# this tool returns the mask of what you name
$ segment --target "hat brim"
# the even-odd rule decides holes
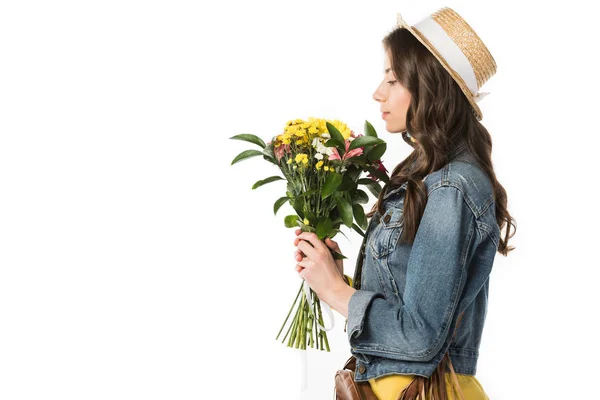
[[[437,50],[418,30],[409,25],[398,16],[397,26],[406,29],[430,51],[457,83],[463,92],[465,96],[471,105],[474,113],[478,121],[482,121],[482,112],[481,110],[475,101],[471,92],[464,81],[456,71],[452,69],[446,61]]]

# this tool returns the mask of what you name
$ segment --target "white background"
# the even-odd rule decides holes
[[[517,248],[506,258],[497,254],[491,278],[488,316],[480,349],[477,377],[492,400],[575,398],[587,394],[597,380],[598,334],[590,325],[598,320],[598,112],[595,14],[574,0],[551,7],[547,2],[329,1],[118,1],[3,1],[0,7],[0,399],[331,399],[334,374],[350,355],[342,315],[335,313],[335,327],[328,334],[332,352],[308,351],[308,391],[301,393],[301,353],[274,340],[302,280],[294,269],[294,231],[283,226],[289,205],[273,216],[272,203],[286,192],[282,181],[251,190],[252,183],[277,172],[258,157],[230,166],[233,157],[254,145],[228,139],[238,133],[253,133],[267,140],[281,132],[286,120],[311,116],[342,120],[359,133],[368,119],[389,145],[384,161],[390,170],[410,152],[400,137],[387,133],[372,95],[383,75],[382,39],[394,26],[397,11],[413,24],[443,6],[451,6],[477,31],[496,59],[499,71],[480,90],[492,92],[480,104],[493,141],[493,160],[498,179],[507,191],[509,210],[519,226],[509,243]],[[352,275],[361,237],[348,229],[336,238],[347,257],[346,272]]]

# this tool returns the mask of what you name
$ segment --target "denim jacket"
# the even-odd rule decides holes
[[[475,375],[482,332],[486,316],[490,274],[499,243],[500,231],[495,216],[495,203],[491,182],[462,141],[450,155],[450,161],[442,168],[426,176],[424,182],[428,190],[428,199],[413,245],[399,241],[403,228],[403,206],[406,184],[389,191],[383,199],[386,214],[375,213],[369,223],[356,264],[352,285],[356,290],[348,304],[347,333],[352,355],[356,357],[355,381],[359,382],[389,374],[414,374],[429,378],[448,350],[456,374]],[[452,344],[457,317],[464,312]]]

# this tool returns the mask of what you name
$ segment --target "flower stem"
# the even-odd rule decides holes
[[[327,338],[326,331],[322,331],[322,338],[325,342],[325,346],[328,352],[330,351],[328,340]],[[320,323],[324,326],[324,321],[323,321],[321,308],[319,302],[318,311],[319,315],[319,319]]]
[[[293,308],[297,301],[303,286],[303,281],[300,286],[300,288],[294,301],[288,313],[284,322],[281,327],[279,332],[277,335],[276,340],[278,339],[285,325],[288,320]],[[286,331],[289,332],[289,328],[288,327],[288,331]],[[287,336],[287,333],[286,334],[285,336]],[[284,338],[283,340],[285,340],[285,337]]]
[[[317,307],[316,301],[314,301],[314,296],[313,298],[313,313],[315,317],[314,320],[315,336],[316,342],[316,346],[318,350],[319,348],[319,339],[318,335],[319,331],[318,322],[318,315],[316,311],[316,307]]]
[[[298,319],[300,314],[299,312],[299,308],[297,308],[296,313],[294,318],[290,336],[288,343],[288,347],[293,347],[297,333],[297,327]]]
[[[295,340],[294,345],[295,348],[299,348],[300,344],[300,341],[302,333],[302,327],[303,313],[304,315],[303,309],[305,297],[303,293],[299,309],[298,310],[299,315],[298,318],[298,323],[296,327],[296,336]]]

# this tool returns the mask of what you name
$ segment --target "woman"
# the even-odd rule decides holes
[[[426,398],[479,400],[489,399],[475,376],[479,347],[487,309],[489,278],[496,251],[506,256],[513,248],[508,246],[513,219],[508,212],[506,192],[496,179],[491,160],[491,136],[480,122],[482,115],[477,103],[483,96],[478,90],[496,71],[494,59],[476,34],[458,14],[449,8],[444,8],[411,27],[398,16],[398,27],[383,39],[385,53],[384,78],[372,97],[379,103],[389,133],[401,133],[403,139],[415,149],[392,171],[390,181],[381,191],[376,203],[368,215],[371,219],[358,258],[353,280],[344,279],[342,261],[334,261],[328,249],[339,251],[337,243],[329,239],[322,243],[314,233],[295,231],[297,270],[321,299],[347,318],[347,332],[352,354],[356,359],[355,382],[368,382],[377,398],[386,400]],[[500,231],[507,226],[503,239]]]

